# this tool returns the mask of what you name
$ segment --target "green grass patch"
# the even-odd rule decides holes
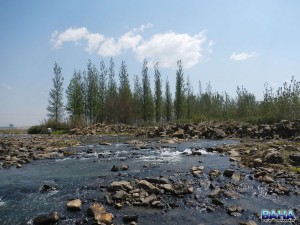
[[[52,134],[57,135],[67,134],[68,132],[68,130],[54,130],[52,133]]]

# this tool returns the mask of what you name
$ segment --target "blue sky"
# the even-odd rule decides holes
[[[125,1],[120,0],[60,1],[56,0],[34,1],[0,0],[0,126],[8,126],[9,122],[17,126],[26,126],[37,124],[46,119],[49,91],[52,86],[53,66],[55,61],[61,66],[66,88],[74,69],[85,69],[89,58],[97,67],[102,59],[106,62],[113,56],[118,71],[121,61],[125,59],[131,78],[135,74],[140,74],[143,58],[147,58],[151,62],[159,61],[163,80],[168,77],[173,90],[175,81],[176,61],[182,59],[185,76],[189,75],[196,93],[198,89],[198,81],[201,80],[203,90],[210,81],[212,88],[218,92],[227,91],[231,96],[235,96],[237,86],[243,86],[260,99],[263,94],[265,81],[275,88],[293,76],[300,81],[300,0],[226,0],[212,0],[208,1],[198,0],[181,1],[177,0],[167,1],[152,0],[146,1],[135,0]],[[149,70],[153,78],[153,71]]]

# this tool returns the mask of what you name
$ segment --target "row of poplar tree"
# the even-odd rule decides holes
[[[183,65],[180,59],[177,63],[175,92],[173,96],[170,90],[170,86],[167,78],[165,82],[164,94],[161,88],[163,84],[158,62],[154,67],[154,91],[152,91],[150,84],[150,77],[147,59],[144,60],[140,76],[134,75],[133,89],[131,88],[126,64],[123,60],[118,71],[118,75],[119,83],[116,82],[116,70],[112,57],[107,67],[102,59],[99,70],[89,59],[86,70],[75,70],[66,91],[66,105],[63,104],[63,94],[64,96],[62,69],[56,62],[54,68],[53,88],[50,91],[49,104],[47,108],[49,118],[57,122],[62,122],[66,111],[69,116],[69,121],[73,124],[90,124],[102,122],[113,123],[139,124],[144,123],[178,121],[187,121],[198,122],[209,119],[214,119],[225,120],[229,119],[256,122],[274,121],[282,119],[295,119],[300,118],[300,83],[296,81],[293,77],[290,83],[285,83],[275,91],[266,83],[263,100],[257,101],[255,95],[250,93],[243,87],[237,87],[237,97],[231,97],[225,92],[220,93],[213,92],[209,82],[204,92],[199,81],[199,91],[196,95],[188,78],[184,79]]]
[[[111,57],[108,68],[102,59],[99,69],[89,60],[85,71],[75,70],[66,91],[67,104],[64,106],[63,101],[63,83],[62,68],[55,62],[54,69],[53,87],[50,92],[49,104],[47,108],[49,118],[61,123],[66,110],[71,122],[76,124],[85,123],[91,124],[100,122],[115,123],[142,123],[166,121],[170,121],[175,116],[178,120],[183,117],[182,112],[184,93],[183,74],[181,61],[178,61],[178,69],[177,74],[181,79],[178,85],[179,91],[176,92],[176,100],[173,102],[168,80],[166,80],[165,89],[165,93],[163,96],[162,87],[162,80],[158,64],[157,62],[154,67],[155,89],[153,94],[150,84],[150,77],[147,59],[144,59],[141,76],[134,75],[134,86],[132,91],[126,64],[123,60],[118,73],[119,83],[117,86],[116,78],[115,63]],[[172,110],[176,104],[180,110]]]

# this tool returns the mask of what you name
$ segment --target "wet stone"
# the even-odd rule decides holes
[[[67,203],[67,209],[73,211],[80,211],[81,209],[82,203],[80,199],[74,199],[76,200],[72,200]]]
[[[36,225],[52,225],[58,222],[60,218],[58,213],[56,212],[52,212],[54,213],[51,213],[47,215],[43,214],[45,215],[40,215],[36,217],[33,221],[33,224]]]
[[[216,205],[223,206],[225,203],[221,200],[218,198],[213,198],[212,201],[212,203]]]
[[[234,173],[234,170],[230,169],[226,169],[223,173],[223,175],[227,177],[231,177]]]
[[[124,222],[129,223],[135,221],[133,222],[138,222],[138,215],[125,215],[124,217],[123,215],[123,220]]]

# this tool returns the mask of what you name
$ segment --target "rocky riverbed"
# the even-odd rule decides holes
[[[283,121],[277,124],[253,127],[238,127],[232,131],[223,124],[199,125],[169,125],[137,130],[131,138],[118,136],[114,137],[100,137],[98,131],[91,132],[107,125],[97,125],[78,130],[89,130],[89,135],[74,134],[62,136],[34,135],[2,136],[0,142],[0,161],[3,168],[0,172],[2,182],[0,190],[0,224],[156,224],[160,223],[171,224],[260,224],[259,215],[261,208],[292,208],[299,218],[300,202],[300,173],[299,164],[300,144],[298,140],[297,122]],[[219,141],[208,140],[201,138],[220,139]],[[127,128],[120,127],[125,134]],[[111,134],[111,130],[106,131]]]

